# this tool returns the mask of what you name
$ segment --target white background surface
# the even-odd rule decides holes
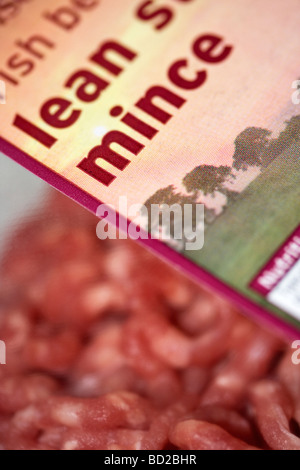
[[[37,177],[26,170],[1,153],[0,154],[0,254],[2,253],[5,243],[10,231],[14,229],[24,217],[29,215],[41,204],[43,197],[47,190],[48,185]]]

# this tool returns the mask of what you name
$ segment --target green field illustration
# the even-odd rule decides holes
[[[267,169],[253,182],[247,188],[234,203],[228,206],[224,211],[214,222],[206,227],[204,248],[200,251],[194,252],[186,252],[185,255],[228,284],[249,295],[248,285],[255,276],[288,237],[298,227],[300,220],[300,144],[296,141],[292,146],[273,161]],[[254,293],[250,296],[258,300],[262,298]]]
[[[256,128],[248,128],[239,135],[235,141],[235,150],[232,167],[224,166],[217,167],[204,165],[195,168],[183,178],[183,184],[188,194],[182,194],[171,185],[158,191],[146,201],[146,205],[154,204],[187,203],[197,204],[203,202],[204,197],[208,195],[212,198],[222,195],[226,202],[219,211],[207,207],[205,222],[205,243],[203,249],[196,251],[182,251],[185,256],[217,277],[262,305],[267,305],[266,301],[248,287],[251,281],[299,225],[300,221],[300,116],[295,116],[285,123],[285,128],[276,139],[271,139],[271,132],[266,129]],[[232,181],[254,168],[258,169],[258,175],[240,192],[233,190]],[[269,308],[282,316],[282,312],[268,304]]]

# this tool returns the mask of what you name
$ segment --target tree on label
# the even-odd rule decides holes
[[[262,157],[263,153],[267,150],[269,141],[267,140],[271,133],[269,130],[261,128],[251,127],[241,132],[235,140],[235,152],[233,156],[234,163],[233,164],[233,168],[237,170],[241,170],[246,171],[250,167],[255,167],[253,166],[262,167]]]
[[[294,142],[300,139],[300,115],[291,117],[290,121],[285,121],[286,127],[279,135],[276,139],[270,139],[269,144],[262,157],[262,161],[263,167],[267,167],[273,160],[283,152],[289,148]]]
[[[285,121],[285,129],[281,131],[278,137],[270,140],[271,131],[261,128],[251,127],[244,130],[235,140],[235,152],[233,156],[233,168],[237,170],[247,171],[251,167],[260,167],[262,170],[270,165],[280,154],[286,150],[296,141],[300,139],[300,115],[290,117],[290,121]]]
[[[228,201],[235,200],[239,193],[230,190],[224,184],[231,179],[236,177],[232,174],[231,167],[223,166],[218,167],[211,165],[200,165],[194,169],[184,177],[183,184],[188,192],[200,191],[205,195],[203,196],[210,195],[215,196],[217,191],[218,192],[225,195]]]
[[[184,249],[186,241],[185,234],[189,232],[195,233],[199,228],[196,214],[198,204],[203,204],[199,199],[199,192],[195,191],[192,195],[185,195],[178,191],[172,184],[167,187],[160,189],[154,194],[148,198],[144,205],[147,209],[148,213],[147,228],[149,231],[151,227],[151,234],[157,235],[161,232],[164,232],[166,222],[170,225],[170,238],[167,242],[169,245],[180,251]],[[176,206],[181,208],[181,216],[180,220],[176,220],[176,218],[171,216],[170,220],[167,221],[163,218],[164,206],[168,206],[170,208]],[[204,223],[211,223],[216,217],[216,214],[214,210],[205,208],[204,217]],[[181,223],[181,229],[182,237],[180,240],[174,238],[176,223]],[[154,205],[161,207],[161,212],[158,213],[158,217],[153,216],[152,209]],[[189,205],[191,209],[191,217],[186,218],[184,214],[186,213],[185,205]]]

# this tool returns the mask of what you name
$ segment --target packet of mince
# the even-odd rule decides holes
[[[300,71],[300,6],[298,0],[63,0],[0,0],[0,150],[7,155],[102,218],[96,230],[99,238],[114,237],[136,239],[176,265],[188,274],[218,290],[255,317],[292,336],[300,330]]]

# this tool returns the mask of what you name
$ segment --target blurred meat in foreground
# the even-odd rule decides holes
[[[42,214],[26,224],[13,239],[1,266],[0,287],[0,338],[7,346],[7,365],[0,365],[0,447],[4,449],[81,450],[106,449],[110,450],[157,449],[300,449],[300,367],[292,364],[290,347],[245,319],[229,304],[193,283],[133,242],[120,240],[100,241],[96,238],[96,219],[62,196],[55,195]]]

